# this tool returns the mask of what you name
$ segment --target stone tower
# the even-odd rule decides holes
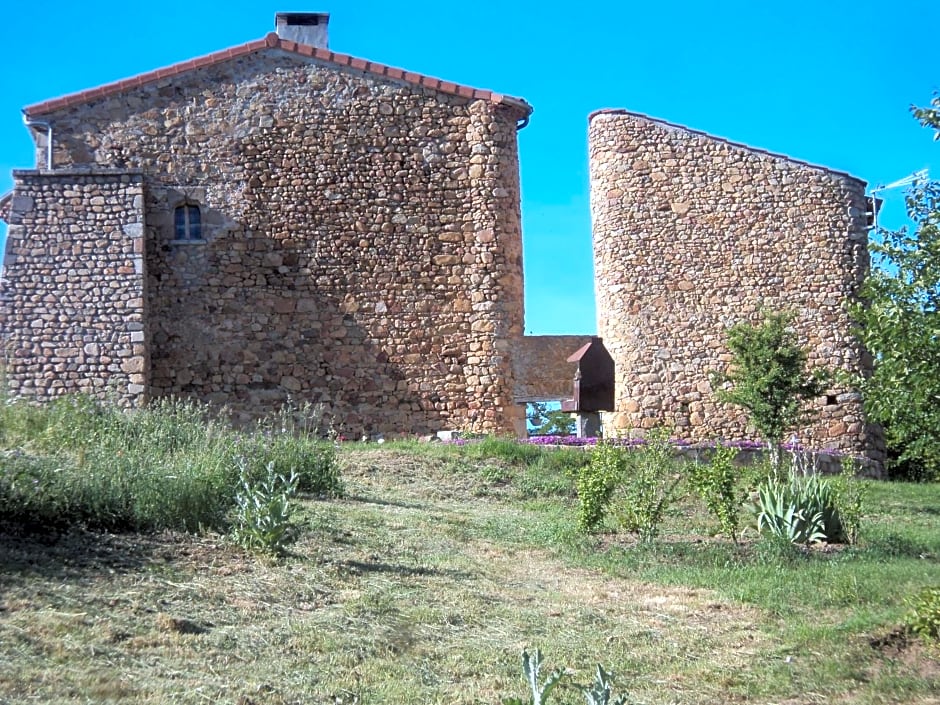
[[[616,362],[616,411],[604,418],[608,431],[624,432],[666,423],[690,440],[754,438],[740,410],[716,402],[709,380],[711,373],[724,368],[730,358],[725,345],[725,330],[734,323],[761,321],[763,311],[793,311],[800,343],[808,347],[810,364],[853,374],[866,369],[866,356],[854,336],[845,303],[853,300],[868,269],[865,183],[853,177],[625,111],[604,110],[591,115],[589,131],[591,198],[599,334]],[[880,434],[863,420],[860,395],[836,383],[816,404],[816,423],[799,431],[799,440],[809,445],[865,455],[878,462],[882,459]]]

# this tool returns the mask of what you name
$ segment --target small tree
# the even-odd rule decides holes
[[[880,231],[870,246],[874,266],[862,290],[867,305],[857,305],[851,311],[860,325],[859,336],[876,361],[872,377],[861,380],[866,413],[884,426],[889,449],[906,477],[927,479],[940,476],[940,182],[918,181],[906,198],[908,215],[915,225],[914,230]],[[914,116],[923,126],[934,129],[934,139],[940,139],[940,96],[934,96],[929,107],[912,109]]]
[[[806,419],[805,401],[822,394],[829,376],[821,370],[807,372],[807,351],[795,343],[792,313],[767,313],[763,323],[756,325],[742,323],[731,327],[727,333],[727,345],[733,356],[733,361],[729,370],[713,377],[712,383],[719,401],[740,406],[748,412],[752,423],[769,447],[774,472],[779,468],[781,444],[788,433]]]

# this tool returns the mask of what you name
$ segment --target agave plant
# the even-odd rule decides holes
[[[628,701],[626,695],[621,695],[611,700],[612,694],[612,674],[604,670],[602,666],[597,664],[594,682],[588,686],[579,686],[580,690],[585,697],[588,705],[627,705]]]
[[[537,648],[533,654],[523,649],[522,657],[523,673],[531,691],[531,700],[527,701],[516,697],[503,699],[502,705],[547,705],[549,694],[562,682],[566,675],[564,670],[553,670],[546,678],[544,683],[540,683],[540,671],[542,663],[542,653]],[[597,664],[594,682],[587,686],[579,685],[574,686],[585,696],[588,705],[627,705],[626,696],[622,695],[612,699],[612,675],[599,664]]]
[[[778,538],[794,543],[808,543],[824,541],[837,542],[844,539],[844,532],[836,505],[836,497],[828,481],[816,475],[804,476],[792,475],[786,480],[771,478],[760,484],[757,489],[758,499],[756,508],[758,529],[769,533]]]
[[[531,654],[526,650],[522,651],[523,673],[530,688],[532,699],[528,703],[518,698],[503,699],[503,705],[546,705],[550,693],[562,680],[565,675],[564,671],[557,669],[548,674],[544,683],[539,683],[542,658],[541,650],[537,649]]]

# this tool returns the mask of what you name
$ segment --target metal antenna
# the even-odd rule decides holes
[[[877,230],[878,226],[877,221],[879,209],[875,195],[879,192],[892,189],[911,185],[919,181],[923,181],[928,179],[928,171],[926,168],[917,171],[907,176],[886,185],[881,185],[871,190],[872,206],[873,216],[872,225],[873,229]]]

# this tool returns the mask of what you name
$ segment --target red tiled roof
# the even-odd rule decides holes
[[[683,125],[673,123],[644,114],[623,109],[601,109],[592,112],[588,118],[589,123],[597,116],[606,114],[615,115],[625,115],[642,119],[668,128],[681,130],[690,134],[697,135],[751,152],[785,160],[798,165],[805,166],[852,179],[863,184],[867,182],[846,172],[794,158],[788,155],[750,146],[746,144],[734,141],[699,130],[693,129]]]
[[[280,38],[277,34],[272,32],[264,38],[194,59],[87,90],[27,106],[24,111],[27,116],[34,117],[85,103],[89,101],[114,95],[145,84],[231,59],[267,49],[280,49],[303,57],[312,58],[342,66],[346,66],[372,74],[400,80],[444,93],[474,99],[482,99],[516,108],[526,117],[531,113],[532,107],[522,99],[460,85],[381,64]]]

